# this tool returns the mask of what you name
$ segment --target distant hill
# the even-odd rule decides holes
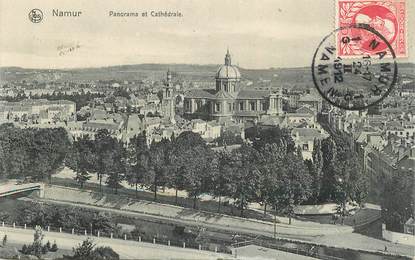
[[[217,70],[220,65],[208,64],[210,65],[182,64],[139,64],[135,65],[125,65],[94,68],[66,69],[28,69],[17,67],[0,67],[0,79],[3,84],[9,81],[24,80],[33,81],[31,80],[46,81],[79,81],[102,80],[136,80],[146,78],[150,78],[154,80],[159,80],[164,79],[166,71],[169,69],[177,76],[187,80],[214,80],[214,76]],[[305,67],[303,68],[284,68],[262,69],[249,69],[239,68],[243,79],[250,80],[256,82],[259,80],[271,80],[273,84],[285,86],[296,86],[300,87],[312,84],[312,80],[310,68]],[[415,70],[415,64],[411,63],[403,63],[398,65],[400,74],[413,75]]]

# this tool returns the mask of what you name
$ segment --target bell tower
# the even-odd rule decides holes
[[[174,89],[172,81],[172,74],[170,70],[168,70],[167,73],[166,82],[165,87],[163,91],[162,103],[163,115],[166,119],[168,119],[170,123],[175,123],[175,104]]]

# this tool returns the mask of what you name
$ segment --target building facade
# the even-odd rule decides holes
[[[241,86],[241,75],[238,68],[231,63],[231,56],[228,50],[225,56],[225,63],[218,70],[215,77],[216,89],[192,89],[185,94],[184,103],[184,115],[188,118],[199,118],[207,120],[215,120],[219,122],[231,121],[240,122],[246,122],[248,121],[255,122],[265,117],[275,116],[282,113],[281,91],[274,92],[267,90],[248,89]]]
[[[0,120],[8,120],[18,122],[30,122],[38,124],[55,122],[64,121],[76,121],[76,105],[74,102],[66,100],[57,100],[51,101],[44,99],[26,99],[18,102],[14,102],[0,101]]]

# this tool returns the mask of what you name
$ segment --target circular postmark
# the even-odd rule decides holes
[[[28,15],[30,21],[34,23],[40,23],[43,19],[43,12],[39,9],[34,9],[30,10],[30,11]]]
[[[318,91],[326,101],[333,105],[346,110],[362,110],[379,103],[390,94],[397,80],[397,65],[395,53],[388,40],[381,34],[368,24],[354,24],[349,26],[336,29],[324,38],[319,45],[314,54],[312,62],[312,75],[314,84]],[[339,49],[341,45],[349,45],[355,48],[369,48],[370,51],[364,51],[361,56],[343,58],[337,55]],[[342,36],[338,39],[338,35]],[[385,50],[383,46],[387,47]]]

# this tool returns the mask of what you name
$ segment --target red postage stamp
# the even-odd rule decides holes
[[[363,24],[374,29],[388,41],[394,52],[397,57],[407,57],[406,7],[405,0],[338,0],[337,5],[337,28],[345,28],[337,33],[338,56],[343,57],[353,57],[373,54],[373,48],[371,48],[374,40],[380,43],[375,52],[388,50],[387,44],[379,39],[374,39],[373,33],[369,33],[365,30],[357,30],[350,25]]]

